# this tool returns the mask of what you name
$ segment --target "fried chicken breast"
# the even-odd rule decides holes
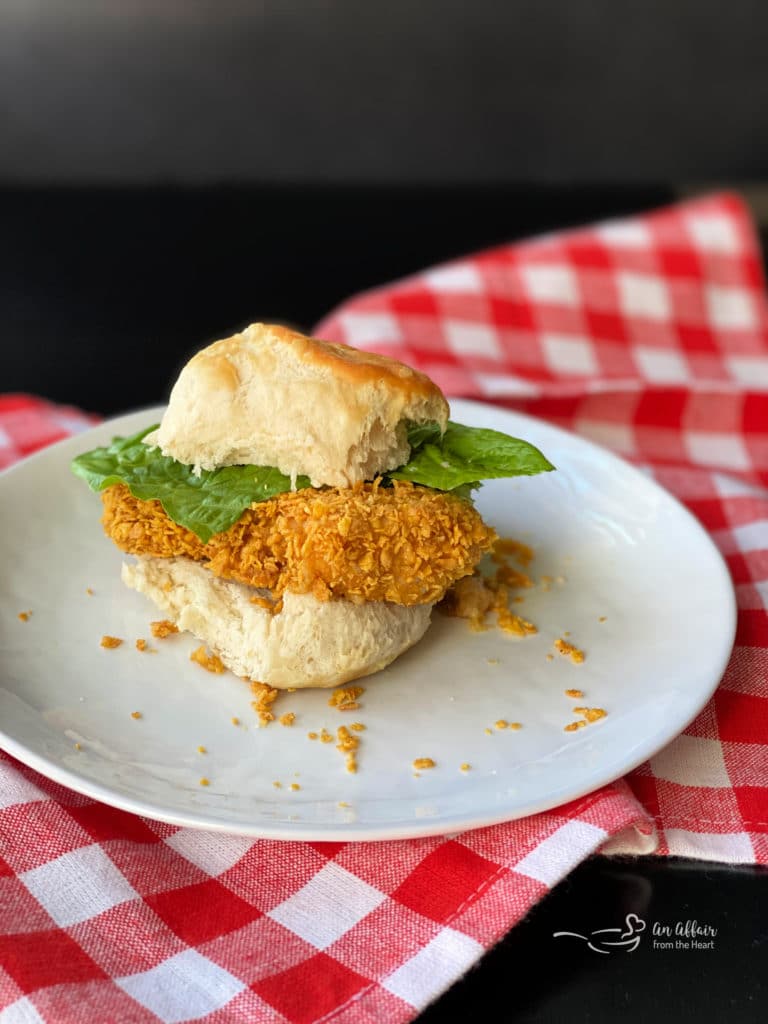
[[[455,581],[470,574],[484,553],[490,551],[497,534],[486,526],[470,502],[452,495],[402,482],[383,488],[378,480],[345,488],[301,489],[252,505],[231,528],[203,543],[196,535],[168,518],[159,502],[137,500],[122,483],[103,491],[105,533],[125,552],[162,557],[183,556],[202,563],[216,576],[272,591],[277,599],[285,592],[311,594],[321,602],[340,597],[355,602],[384,601],[406,606],[438,602]]]

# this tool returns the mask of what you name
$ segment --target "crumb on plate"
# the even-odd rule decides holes
[[[360,744],[360,739],[352,735],[346,726],[340,726],[337,731],[337,741],[336,749],[345,754],[345,760],[347,771],[354,774],[357,770],[356,753]]]
[[[575,664],[583,663],[585,659],[585,653],[573,644],[563,638],[554,640],[554,646],[562,656],[569,656],[571,661]]]
[[[205,787],[209,786],[210,782],[208,778],[204,777],[202,777],[199,781],[199,785]]]
[[[360,706],[357,701],[360,696],[365,692],[363,687],[357,686],[353,686],[335,690],[328,699],[328,705],[342,711],[358,709]]]
[[[147,642],[144,638],[140,638],[135,640],[135,646],[138,651],[143,652],[147,650]]]
[[[563,692],[565,696],[576,699],[582,699],[584,696],[584,692],[579,689],[567,689]]]
[[[597,708],[583,707],[574,707],[573,712],[577,714],[581,714],[588,723],[594,722],[606,717],[607,713],[604,708]]]
[[[280,725],[288,727],[293,725],[296,717],[295,713],[291,712],[287,712],[281,715],[280,715],[278,720]]]
[[[413,761],[413,768],[420,771],[436,767],[436,763],[432,758],[426,757],[418,758]]]
[[[153,637],[160,639],[166,638],[168,636],[179,632],[178,626],[169,620],[158,620],[150,622],[150,627]]]
[[[112,636],[105,635],[101,637],[100,646],[106,649],[115,649],[122,645],[123,639]]]
[[[271,709],[279,693],[277,689],[273,688],[262,682],[258,681],[250,681],[250,688],[252,693],[255,698],[251,703],[252,708],[256,711],[261,724],[265,725],[274,720],[274,715]]]
[[[207,671],[216,674],[224,674],[225,668],[221,660],[218,656],[207,651],[204,645],[201,645],[190,654],[189,659],[199,665]]]
[[[586,726],[588,724],[586,720],[582,719],[567,724],[564,728],[564,731],[575,731]]]
[[[141,712],[139,711],[133,711],[131,714],[131,718],[135,720],[139,720],[143,717]]]

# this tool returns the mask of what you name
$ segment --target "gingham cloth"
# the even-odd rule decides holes
[[[355,298],[320,325],[317,334],[395,355],[431,374],[450,394],[483,398],[529,412],[582,433],[647,466],[705,524],[728,562],[739,599],[737,646],[716,696],[681,737],[626,779],[552,812],[452,837],[368,844],[253,841],[161,825],[96,803],[49,782],[5,755],[0,763],[0,1024],[95,1021],[114,1022],[407,1022],[463,973],[577,863],[599,849],[670,853],[737,863],[768,863],[768,318],[759,252],[747,213],[738,198],[723,194],[656,213],[500,248],[452,263]],[[18,395],[0,400],[0,465],[88,423],[88,418]]]

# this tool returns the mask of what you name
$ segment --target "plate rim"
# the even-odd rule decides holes
[[[0,725],[0,749],[49,780],[90,798],[125,811],[174,826],[256,839],[309,842],[386,842],[458,833],[518,820],[581,800],[616,782],[663,749],[685,730],[709,701],[719,686],[732,653],[736,636],[738,607],[732,579],[723,556],[708,531],[680,500],[629,460],[590,439],[535,416],[488,401],[453,398],[471,416],[473,409],[510,415],[519,421],[541,427],[570,442],[575,440],[608,461],[620,466],[645,487],[659,494],[682,514],[688,525],[708,547],[720,572],[724,605],[722,612],[723,644],[709,686],[702,690],[694,709],[682,726],[676,718],[674,728],[658,730],[635,749],[635,754],[624,763],[620,771],[596,782],[588,781],[536,800],[530,800],[513,813],[507,810],[471,818],[461,814],[406,822],[401,826],[359,826],[355,823],[303,826],[300,821],[286,822],[273,826],[267,821],[252,825],[208,818],[205,813],[170,811],[162,806],[122,794],[26,747]],[[105,419],[54,443],[0,471],[0,484],[24,466],[45,457],[55,457],[55,452],[106,427],[137,415],[161,416],[166,405],[151,405]]]

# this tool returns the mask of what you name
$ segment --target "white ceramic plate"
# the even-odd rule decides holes
[[[624,774],[669,742],[703,707],[724,671],[735,633],[735,602],[726,568],[706,534],[686,510],[642,473],[591,443],[533,419],[475,403],[455,401],[454,419],[524,437],[543,449],[559,471],[531,478],[488,482],[479,493],[478,508],[500,534],[524,540],[537,550],[532,575],[566,579],[526,590],[520,611],[538,626],[539,634],[519,640],[497,629],[473,634],[465,622],[436,614],[424,640],[384,671],[366,680],[361,710],[345,715],[327,706],[328,691],[299,692],[282,697],[277,711],[295,711],[295,726],[258,728],[247,685],[232,675],[214,676],[188,660],[195,639],[185,634],[150,643],[158,653],[139,653],[133,644],[160,615],[149,602],[120,583],[121,555],[101,533],[99,499],[67,469],[73,455],[159,420],[162,409],[133,413],[43,451],[0,477],[0,744],[6,751],[57,782],[120,808],[177,824],[271,838],[375,840],[452,832],[528,815],[578,797]],[[358,775],[349,775],[334,745],[309,740],[306,733],[349,723],[351,717],[364,723]],[[563,731],[577,704],[606,708],[607,717],[575,732]],[[553,652],[553,641],[565,633],[587,654],[581,666]],[[434,759],[436,767],[416,777],[411,763],[422,756]],[[103,633],[126,639],[118,650],[100,648]],[[493,729],[499,718],[523,723],[519,731]],[[585,691],[583,702],[565,697],[569,687]]]

